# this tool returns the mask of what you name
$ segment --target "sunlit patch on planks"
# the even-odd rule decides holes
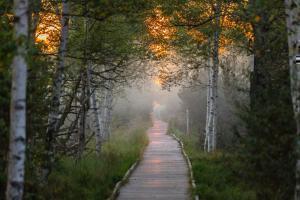
[[[177,200],[183,200],[190,199],[189,190],[190,185],[189,182],[189,173],[187,164],[181,152],[180,146],[177,141],[170,136],[166,134],[167,124],[161,121],[155,120],[154,125],[148,132],[150,142],[145,152],[142,160],[129,179],[129,182],[121,188],[120,193],[117,199],[120,200],[148,200],[152,199]]]

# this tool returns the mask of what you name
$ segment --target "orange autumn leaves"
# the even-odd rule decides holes
[[[250,24],[238,21],[232,18],[233,14],[238,7],[237,4],[232,3],[230,4],[224,4],[221,6],[220,21],[220,28],[221,32],[219,44],[219,50],[220,54],[226,53],[226,49],[234,45],[235,42],[231,35],[227,34],[233,30],[238,30],[243,36],[249,40],[253,40],[252,28]],[[195,20],[200,20],[212,18],[212,20],[203,26],[214,26],[215,21],[213,20],[216,18],[212,17],[216,14],[213,12],[213,8],[216,2],[210,1],[210,3],[202,4],[198,2],[192,1],[194,3],[188,3],[185,9],[192,9],[196,7],[201,5],[206,12],[202,12]],[[196,28],[190,28],[186,33],[191,36],[194,41],[201,43],[207,41],[209,37],[209,35],[204,34]],[[184,19],[184,23],[194,23],[192,22],[188,22],[188,20]]]
[[[161,9],[158,7],[153,10],[153,15],[145,20],[145,23],[147,27],[149,34],[154,41],[149,45],[149,49],[158,57],[166,56],[170,54],[172,48],[170,44],[172,41],[176,39],[176,34],[177,30],[171,23],[171,17],[164,15]],[[249,40],[253,40],[253,37],[251,25],[247,23],[237,21],[232,18],[234,11],[238,9],[236,4],[230,3],[232,4],[224,4],[221,9],[220,25],[220,29],[222,30],[219,43],[220,45],[220,52],[221,54],[226,51],[226,48],[233,46],[234,40],[232,36],[228,36],[227,33],[233,30],[239,30],[240,34],[245,35],[243,36]],[[180,11],[176,11],[173,16],[182,24],[190,25],[195,24],[210,18],[213,18],[214,14],[213,9],[213,1],[206,3],[193,0],[189,0],[184,6],[183,5]],[[207,42],[210,36],[209,34],[201,31],[199,27],[187,26],[189,28],[185,31],[194,41],[201,44]],[[190,10],[196,10],[200,10],[199,15],[190,15],[188,14]],[[214,20],[209,21],[203,26],[214,26]]]
[[[60,34],[61,26],[60,22],[61,18],[60,14],[56,14],[60,12],[56,10],[60,9],[58,8],[54,8],[50,1],[43,0],[42,3],[42,11],[38,13],[39,21],[35,34],[35,39],[36,43],[41,45],[43,52],[49,53],[53,53],[57,51],[59,45],[60,39]]]
[[[170,42],[174,40],[175,39],[176,29],[175,27],[171,26],[171,21],[170,17],[164,15],[160,7],[156,8],[155,8],[150,16],[146,18],[145,23],[149,34],[152,40],[149,46],[150,51],[156,55],[158,57],[163,57],[169,55],[171,52],[171,47]]]

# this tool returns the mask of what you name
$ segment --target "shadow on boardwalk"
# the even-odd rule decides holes
[[[149,139],[149,144],[144,153],[143,159],[130,177],[128,183],[123,186],[117,199],[120,200],[142,200],[146,199],[148,200],[152,199],[175,200],[183,200],[190,199],[189,190],[190,185],[189,182],[189,176],[188,167],[180,149],[178,142],[168,135],[166,135],[167,128],[167,124],[158,120],[154,120],[154,126],[148,131]]]

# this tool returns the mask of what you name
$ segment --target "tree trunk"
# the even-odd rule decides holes
[[[296,123],[297,129],[297,133],[296,150],[300,148],[300,143],[299,139],[300,133],[300,62],[296,63],[296,59],[298,55],[300,59],[300,4],[299,0],[285,0],[285,4],[287,17],[286,19],[288,34],[289,56],[290,73],[291,85],[291,92],[293,107]],[[297,151],[296,175],[295,200],[300,200],[300,155]]]
[[[87,72],[89,69],[87,57],[87,50],[88,30],[89,25],[88,23],[88,19],[85,15],[84,24],[84,49],[83,54],[84,58],[83,63],[83,67],[81,71],[81,78],[82,82],[81,93],[81,107],[82,111],[80,117],[79,127],[78,138],[78,145],[77,160],[81,159],[81,157],[84,151],[86,142],[86,137],[85,133],[86,129],[86,116],[88,109],[88,104],[90,97],[87,90],[88,78],[88,74]],[[84,12],[86,16],[87,10],[87,1],[84,1],[84,7],[85,5]]]
[[[211,85],[212,80],[211,75],[211,70],[210,61],[208,67],[209,67],[208,72],[208,76],[207,93],[207,101],[206,118],[206,122],[205,133],[204,150],[208,152],[208,144],[210,143],[209,132],[209,122],[211,110],[211,89],[212,83]]]
[[[210,91],[207,93],[210,95],[209,102],[210,103],[208,116],[207,123],[207,137],[208,135],[207,146],[208,144],[207,151],[209,152],[214,151],[216,148],[216,138],[217,130],[216,126],[217,110],[218,86],[219,61],[219,51],[220,23],[220,19],[221,5],[219,2],[214,9],[215,11],[215,15],[217,16],[215,22],[215,29],[213,41],[213,50],[212,54],[213,64],[210,68],[209,87],[208,85]]]
[[[102,141],[101,128],[101,120],[98,108],[96,96],[96,91],[92,89],[91,80],[91,75],[90,70],[91,72],[91,66],[89,65],[87,70],[87,74],[89,90],[91,94],[91,109],[93,113],[94,117],[94,124],[96,132],[95,136],[96,144],[96,153],[98,156],[101,152]]]
[[[105,128],[106,140],[108,140],[110,136],[110,128],[112,116],[112,112],[113,96],[113,85],[112,81],[109,81],[109,87],[107,101],[107,105],[106,103],[107,110],[106,123]]]
[[[14,0],[14,17],[15,21],[14,27],[14,31],[17,43],[17,50],[15,55],[11,66],[12,70],[12,80],[11,99],[10,122],[10,135],[9,154],[7,186],[6,197],[7,200],[21,200],[23,195],[24,180],[24,176],[26,143],[26,95],[27,73],[27,64],[25,60],[26,52],[26,45],[28,34],[28,0]]]
[[[219,50],[220,26],[220,16],[221,6],[219,2],[216,6],[216,16],[217,14],[216,21],[216,29],[214,35],[213,57],[213,61],[212,90],[212,94],[213,100],[211,101],[212,103],[212,150],[216,150],[217,138],[217,109],[218,89],[218,85],[219,65]]]
[[[247,169],[248,176],[250,181],[257,186],[256,195],[258,199],[275,199],[279,197],[282,199],[291,199],[294,193],[295,182],[294,182],[296,161],[295,154],[295,145],[296,127],[294,119],[290,90],[288,56],[288,47],[286,38],[285,19],[281,17],[285,15],[285,13],[283,1],[279,0],[266,1],[256,0],[251,0],[249,3],[249,10],[257,19],[251,20],[254,38],[253,45],[254,64],[250,79],[250,109],[246,116],[245,122],[246,122],[248,131],[246,136],[243,140],[245,165]]]
[[[56,72],[54,76],[51,101],[49,115],[48,123],[48,127],[46,133],[46,153],[47,151],[46,158],[46,162],[43,171],[43,181],[46,181],[48,176],[51,172],[52,164],[54,161],[54,144],[55,136],[59,130],[60,106],[60,99],[62,95],[62,88],[64,77],[65,60],[65,56],[67,48],[67,43],[69,27],[69,19],[68,14],[69,10],[68,1],[64,0],[62,2],[62,14],[61,27],[62,27],[61,31],[60,40],[61,40],[58,54],[58,62]]]
[[[78,141],[78,145],[77,160],[80,160],[85,148],[85,140],[86,122],[87,107],[87,103],[86,99],[87,97],[86,90],[86,78],[84,70],[82,73],[82,81],[81,96],[80,100],[81,106],[81,112],[79,124]]]
[[[190,122],[189,117],[189,110],[187,107],[186,112],[186,135],[189,135],[190,133],[190,126],[189,128],[190,123],[189,120]]]
[[[107,129],[108,113],[108,109],[107,105],[108,107],[109,95],[109,89],[107,88],[105,88],[104,97],[102,104],[102,108],[101,115],[102,123],[101,128],[102,126],[102,134],[104,139],[106,140],[107,138]]]
[[[31,11],[33,16],[31,21],[31,38],[33,42],[35,42],[36,34],[36,30],[38,26],[40,17],[39,14],[41,7],[41,0],[31,0],[30,5],[31,7],[32,5],[32,11]]]

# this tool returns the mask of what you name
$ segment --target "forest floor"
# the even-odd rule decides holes
[[[129,178],[129,182],[121,188],[118,200],[129,200],[138,199],[140,200],[145,199],[149,200],[155,199],[157,200],[162,199],[183,200],[190,199],[189,188],[190,190],[189,177],[189,173],[187,164],[181,152],[181,149],[177,141],[170,136],[166,134],[167,130],[167,123],[157,120],[153,120],[153,127],[148,131],[149,143],[148,147],[146,149],[142,160]]]

